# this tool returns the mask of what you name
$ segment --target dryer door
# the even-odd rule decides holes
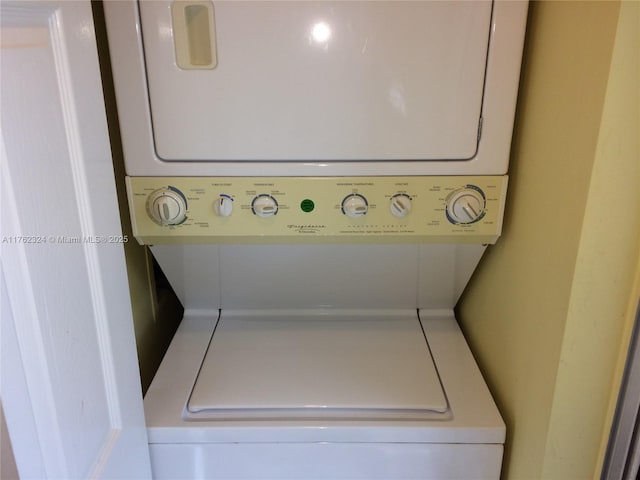
[[[492,11],[491,1],[470,2],[302,1],[139,2],[155,149],[159,159],[170,161],[269,161],[458,160],[474,158],[477,148]]]

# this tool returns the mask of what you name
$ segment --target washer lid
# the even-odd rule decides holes
[[[210,418],[240,415],[244,418],[285,415],[291,417],[393,418],[447,412],[448,405],[416,312],[404,311],[399,314],[335,314],[329,315],[307,314],[261,315],[223,314],[219,321],[187,405],[187,418]]]

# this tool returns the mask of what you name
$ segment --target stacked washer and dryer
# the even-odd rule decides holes
[[[152,1],[104,3],[127,174],[128,195],[136,240],[148,245],[185,307],[184,318],[144,399],[154,478],[267,478],[388,479],[499,478],[506,429],[454,317],[453,308],[484,251],[500,236],[506,192],[507,170],[527,8],[526,2],[472,1],[219,1]]]

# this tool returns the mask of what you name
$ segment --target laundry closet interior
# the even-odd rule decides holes
[[[483,478],[499,478],[506,428],[457,324],[452,311],[488,245],[499,242],[508,194],[509,157],[528,4],[521,2],[135,2],[104,6],[133,235],[150,249],[138,258],[155,277],[160,297],[171,313],[180,309],[172,294],[162,294],[170,286],[185,311],[176,333],[158,332],[169,348],[154,378],[146,379],[145,409],[153,468],[158,478],[203,473],[207,476],[308,475],[370,478],[380,470],[395,478],[479,475]]]

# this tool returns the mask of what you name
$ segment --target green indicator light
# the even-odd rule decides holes
[[[302,211],[308,213],[314,210],[315,206],[313,201],[310,199],[305,199],[301,202],[300,207]]]

